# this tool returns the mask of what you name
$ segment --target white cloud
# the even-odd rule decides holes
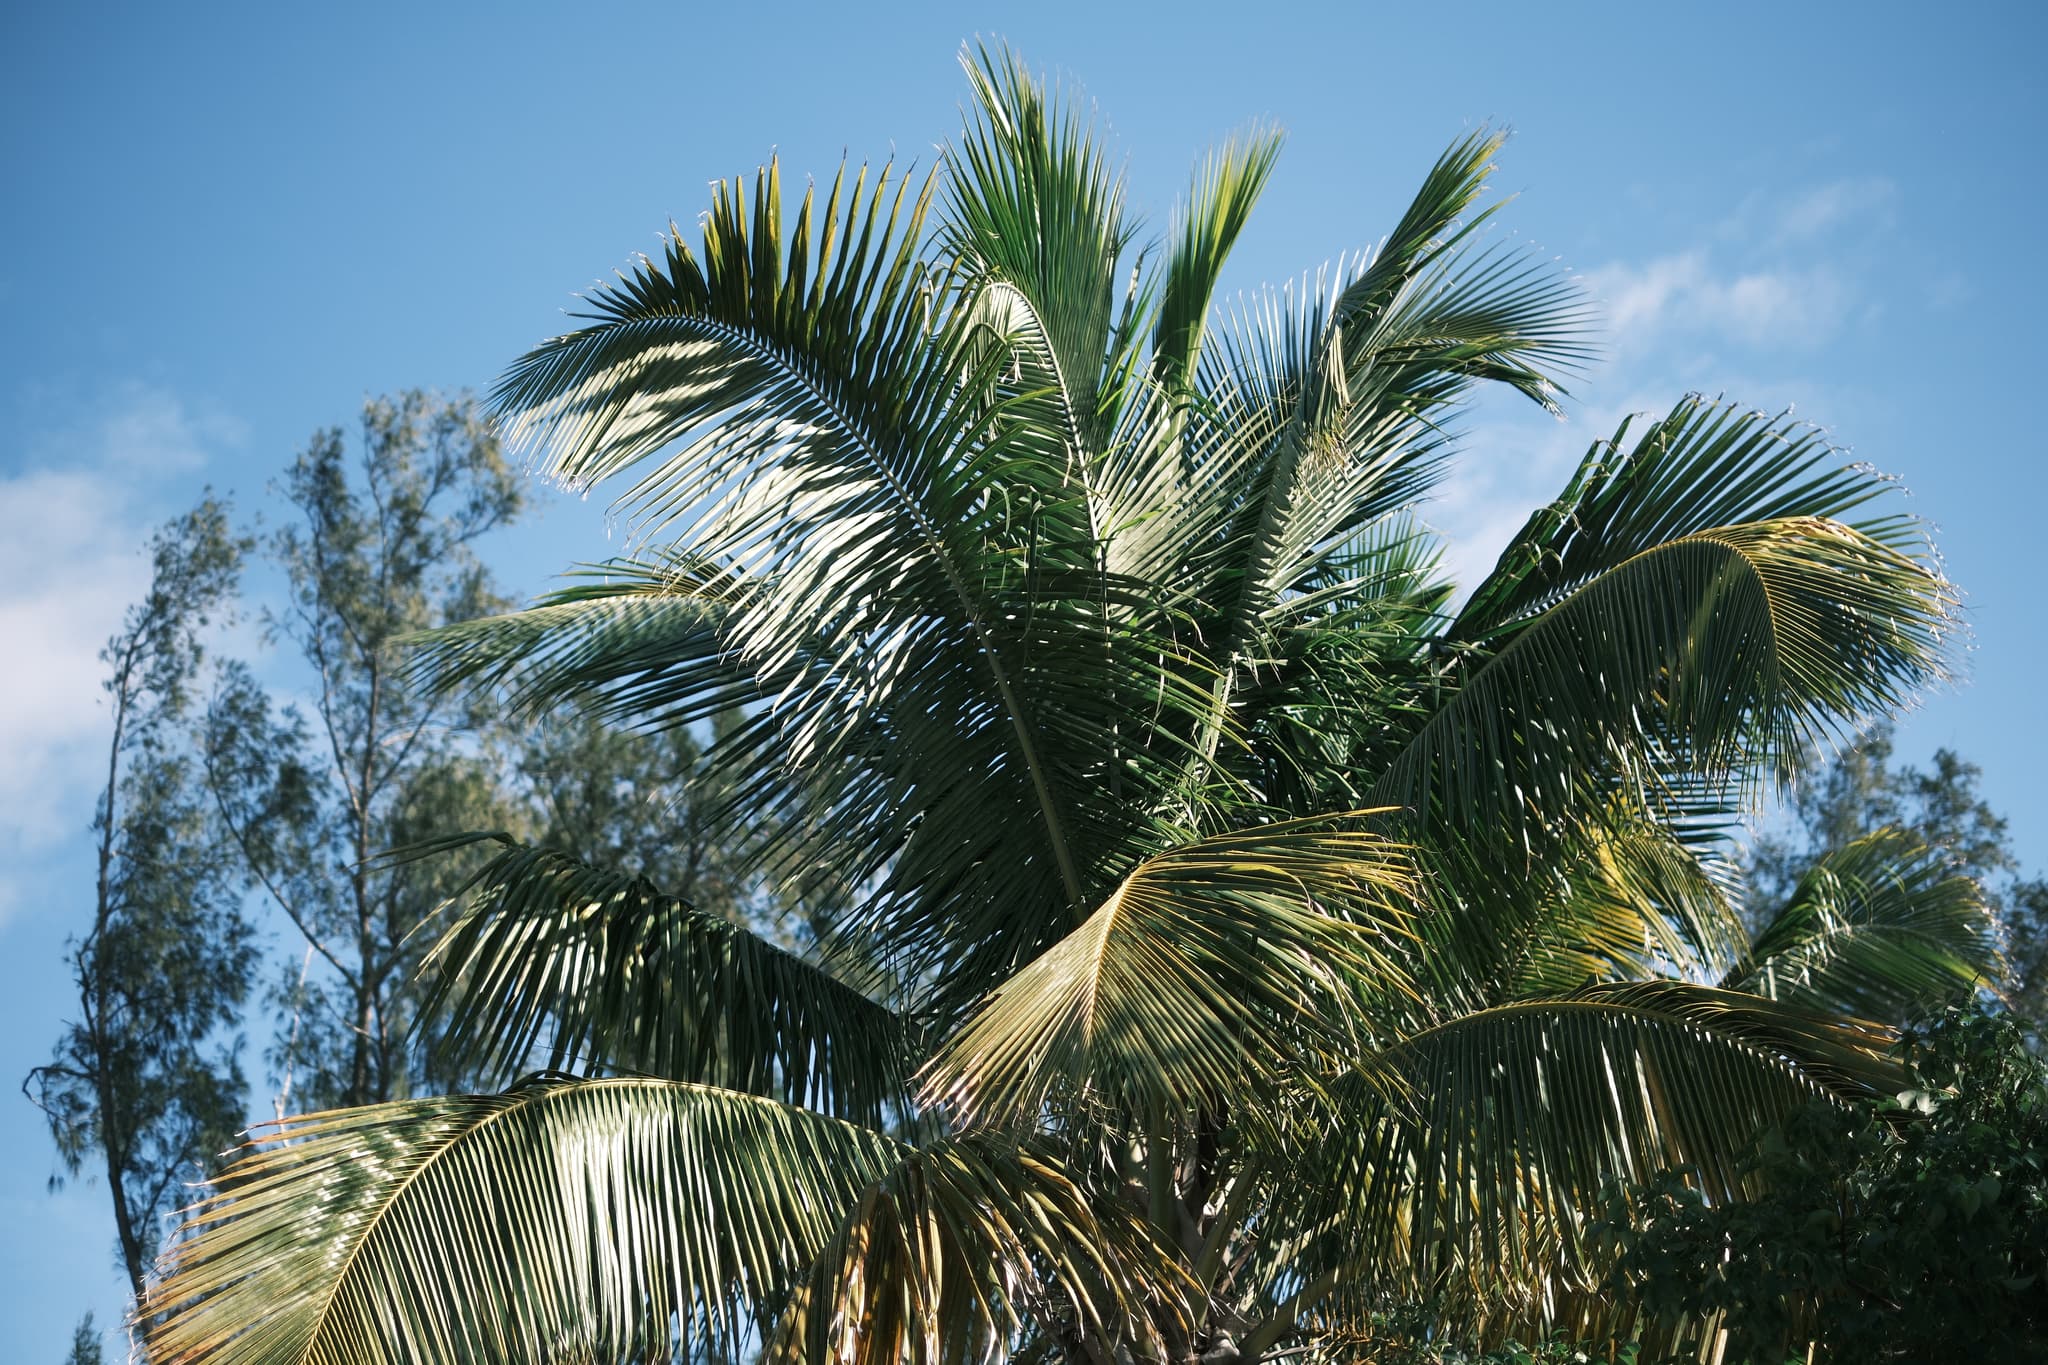
[[[1790,195],[1752,194],[1732,217],[1703,231],[1701,244],[1642,262],[1616,261],[1584,272],[1587,291],[1605,307],[1611,344],[1618,359],[1633,366],[1654,348],[1701,344],[1779,350],[1809,349],[1830,340],[1859,305],[1851,263],[1863,257],[1858,248],[1891,226],[1898,197],[1897,185],[1881,177],[1849,177],[1823,183]]]
[[[1845,318],[1854,299],[1844,282],[1828,264],[1770,269],[1729,276],[1716,273],[1705,250],[1695,249],[1636,265],[1615,262],[1584,273],[1587,291],[1603,304],[1613,345],[1618,349],[1640,349],[1687,335],[1704,336],[1747,345],[1792,348],[1812,346],[1829,338]]]
[[[1780,212],[1774,241],[1779,245],[1806,242],[1845,226],[1859,223],[1880,226],[1890,225],[1898,197],[1897,185],[1882,176],[1840,179],[1795,196]]]
[[[212,452],[240,439],[240,424],[220,415],[195,412],[171,393],[138,385],[119,389],[90,416],[67,428],[34,438],[19,472],[0,478],[0,636],[15,650],[13,667],[0,670],[0,854],[10,866],[84,828],[103,774],[106,716],[98,653],[148,583],[146,548],[150,525],[162,517],[158,479],[175,475],[181,489]],[[0,874],[0,921],[23,898]]]

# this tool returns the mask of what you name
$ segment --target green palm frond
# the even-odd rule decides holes
[[[1066,1106],[1092,1099],[1125,1113],[1170,1115],[1224,1103],[1263,1077],[1316,1053],[1345,1054],[1358,1046],[1344,1008],[1353,996],[1396,997],[1413,994],[1400,943],[1412,934],[1406,900],[1413,887],[1405,849],[1359,827],[1356,816],[1288,821],[1188,843],[1140,863],[1102,905],[1058,945],[1004,983],[946,1044],[922,1077],[923,1094],[967,1124],[1029,1124],[1055,1096]]]
[[[1543,898],[1513,957],[1504,998],[1563,994],[1588,983],[1634,981],[1666,976],[1705,982],[1719,979],[1746,951],[1746,935],[1724,884],[1730,873],[1725,867],[1711,868],[1662,823],[1619,812],[1582,832],[1576,849],[1559,857],[1555,894]]]
[[[1058,1349],[1080,1348],[1101,1359],[1132,1351],[1146,1360],[1161,1355],[1160,1324],[1175,1324],[1189,1281],[1140,1220],[1119,1203],[1094,1201],[1054,1155],[983,1135],[950,1140],[912,1154],[862,1195],[790,1301],[768,1353],[769,1360],[846,1362],[861,1365],[1001,1359],[1009,1342],[1029,1334]]]
[[[1694,395],[1685,399],[1628,445],[1636,418],[1624,419],[1612,437],[1593,443],[1562,495],[1528,519],[1445,633],[1450,641],[1478,641],[1511,629],[1626,561],[1674,540],[1724,527],[1801,518],[1843,519],[1892,491],[1888,481],[1868,468],[1848,462],[1810,425]],[[1903,555],[1925,551],[1924,531],[1912,518],[1893,515],[1848,522],[1867,537]]]
[[[1085,493],[1066,460],[1047,460],[1003,383],[1015,356],[948,312],[953,290],[915,255],[923,204],[854,186],[843,209],[836,194],[813,229],[804,209],[785,249],[774,168],[757,181],[750,215],[739,189],[721,189],[706,227],[702,262],[684,243],[599,298],[597,325],[539,350],[514,369],[499,394],[515,425],[554,445],[552,470],[579,481],[618,472],[667,443],[678,443],[628,495],[659,520],[675,513],[673,555],[722,575],[721,661],[775,688],[742,756],[809,771],[815,809],[830,811],[806,857],[881,880],[872,923],[897,939],[883,948],[911,974],[980,975],[1027,960],[1064,931],[1066,910],[1092,902],[1161,789],[1183,781],[1177,756],[1124,739],[1133,712],[1196,710],[1205,694],[1168,622],[1131,623],[1150,590],[1101,573]],[[991,937],[939,927],[953,907],[986,905]],[[838,235],[859,245],[832,257]]]
[[[663,893],[646,880],[597,869],[566,853],[519,844],[506,835],[476,835],[445,841],[435,852],[478,842],[500,847],[454,896],[452,913],[425,961],[430,991],[422,1012],[443,1017],[440,1043],[455,1064],[502,1076],[527,1069],[542,1046],[549,1068],[618,1069],[767,1095],[872,1125],[904,1100],[916,1042],[910,1022],[813,963],[763,940],[743,927]]]
[[[1124,255],[1136,232],[1124,211],[1125,183],[1110,167],[1105,149],[1074,96],[1034,79],[1021,58],[1003,49],[984,46],[960,56],[975,99],[966,129],[947,151],[948,187],[945,239],[949,254],[968,262],[971,275],[982,285],[1006,290],[1042,342],[1037,355],[1064,421],[1062,433],[1072,456],[1100,451],[1116,405],[1116,386],[1127,376],[1112,352],[1132,324],[1118,322]],[[1135,320],[1135,304],[1122,310]]]
[[[160,1320],[149,1332],[150,1359],[172,1365],[227,1357],[246,1365],[412,1365],[483,1357],[509,1363],[668,1358],[676,1338],[736,1345],[753,1326],[751,1306],[788,1292],[832,1238],[845,1211],[903,1158],[903,1147],[858,1127],[758,1097],[656,1079],[537,1080],[503,1095],[422,1099],[293,1119],[269,1129],[225,1171],[170,1252],[142,1315]]]
[[[1186,440],[1200,477],[1232,488],[1212,532],[1191,544],[1188,570],[1215,611],[1204,630],[1225,677],[1215,690],[1214,715],[1225,713],[1240,664],[1262,656],[1267,616],[1326,573],[1328,560],[1374,521],[1414,503],[1434,481],[1447,446],[1449,409],[1474,382],[1501,382],[1547,404],[1558,394],[1557,374],[1584,360],[1585,311],[1569,281],[1550,264],[1514,251],[1470,246],[1491,210],[1465,216],[1481,191],[1500,139],[1478,133],[1445,152],[1384,247],[1289,299],[1266,295],[1205,354],[1201,387],[1207,401],[1192,410]]]
[[[619,720],[675,724],[703,718],[756,697],[772,682],[736,668],[724,657],[723,622],[734,591],[704,564],[653,555],[587,565],[569,575],[572,584],[545,595],[527,610],[456,623],[406,639],[414,675],[441,691],[470,687],[498,689],[513,712],[535,716],[561,704],[585,704]]]
[[[1214,296],[1222,268],[1263,191],[1278,158],[1283,138],[1278,130],[1255,128],[1211,151],[1195,175],[1186,207],[1179,213],[1160,289],[1152,346],[1153,379],[1168,391],[1178,390],[1195,375],[1206,337]]]
[[[1891,1022],[1939,1008],[1999,980],[2004,966],[1994,909],[1981,884],[1909,832],[1885,828],[1823,855],[1801,878],[1790,899],[1758,937],[1746,962],[1728,974],[1728,986],[1774,999]]]
[[[546,472],[579,488],[620,473],[680,439],[695,438],[626,494],[659,524],[716,499],[720,483],[695,473],[728,457],[754,463],[765,453],[803,453],[861,468],[872,465],[905,426],[926,417],[935,376],[923,339],[930,303],[928,269],[918,253],[933,182],[916,189],[885,166],[871,185],[865,166],[848,182],[843,166],[821,211],[808,188],[786,243],[779,169],[772,161],[755,179],[751,201],[742,180],[719,184],[707,219],[701,256],[673,229],[661,263],[647,259],[589,297],[588,327],[545,342],[513,365],[492,395],[513,439],[544,454]]]
[[[1740,1156],[1767,1123],[1820,1095],[1865,1095],[1896,1083],[1897,1069],[1885,1056],[1892,1035],[1794,1006],[1672,981],[1592,987],[1562,998],[1525,1001],[1473,1013],[1402,1039],[1374,1060],[1405,1083],[1392,1089],[1377,1077],[1356,1091],[1364,1100],[1318,1140],[1330,1174],[1317,1192],[1303,1191],[1295,1217],[1326,1228],[1303,1265],[1340,1264],[1363,1284],[1423,1291],[1458,1281],[1483,1299],[1520,1280],[1525,1289],[1554,1275],[1581,1281],[1589,1262],[1579,1232],[1610,1175],[1644,1179],[1669,1166],[1690,1165],[1714,1198],[1738,1197],[1747,1190]]]
[[[1693,530],[1602,562],[1490,647],[1457,650],[1439,678],[1445,699],[1387,766],[1370,796],[1459,828],[1502,822],[1528,840],[1547,822],[1570,822],[1620,779],[1650,791],[1680,771],[1694,782],[1744,785],[1779,769],[1808,743],[1873,713],[1892,710],[1939,673],[1954,606],[1953,590],[1921,560],[1898,546],[1896,522],[1863,531],[1820,515],[1798,514]],[[1637,455],[1653,466],[1665,457],[1663,437]],[[1710,477],[1712,465],[1677,461],[1691,477]],[[1695,423],[1688,403],[1681,430],[1714,434]]]

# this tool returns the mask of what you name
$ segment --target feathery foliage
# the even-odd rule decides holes
[[[302,1119],[228,1172],[159,1291],[168,1359],[635,1358],[747,1339],[778,1359],[1252,1360],[1355,1341],[1388,1296],[1446,1292],[1492,1335],[1597,1318],[1598,1253],[1583,1232],[1600,1181],[1691,1161],[1725,1193],[1747,1188],[1732,1162],[1755,1130],[1808,1100],[1889,1085],[1888,1033],[1832,1010],[1951,983],[1983,944],[1851,951],[1796,924],[1749,950],[1714,825],[1788,772],[1797,746],[1850,730],[1939,675],[1955,601],[1914,524],[1875,505],[1883,485],[1794,422],[1696,398],[1601,442],[1461,607],[1413,510],[1449,468],[1461,398],[1496,383],[1553,410],[1588,351],[1586,310],[1560,270],[1491,237],[1483,189],[1501,139],[1479,131],[1447,150],[1385,242],[1295,288],[1218,309],[1216,281],[1276,161],[1278,137],[1248,132],[1206,160],[1173,232],[1150,248],[1086,104],[998,49],[970,52],[967,125],[927,176],[851,168],[786,212],[779,167],[718,186],[703,226],[590,296],[579,326],[516,361],[494,396],[507,430],[550,478],[619,487],[639,544],[530,609],[428,633],[415,659],[425,680],[660,730],[726,718],[706,756],[720,825],[771,880],[833,872],[819,945],[787,953],[631,876],[506,843],[453,907],[428,967],[446,1036],[508,1081],[532,1049],[601,1077]],[[1876,916],[1815,892],[1809,918]]]

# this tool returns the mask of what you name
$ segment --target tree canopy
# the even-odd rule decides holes
[[[493,396],[507,435],[570,487],[617,482],[636,543],[528,609],[428,631],[416,666],[436,687],[661,730],[712,724],[700,814],[773,885],[822,887],[817,945],[777,943],[644,876],[510,839],[465,838],[490,852],[426,958],[436,1026],[510,1088],[306,1115],[259,1134],[220,1178],[150,1299],[160,1361],[620,1360],[762,1349],[782,1359],[1253,1360],[1341,1356],[1387,1304],[1427,1297],[1482,1332],[1628,1329],[1587,1228],[1604,1182],[1684,1162],[1716,1201],[1754,1189],[1741,1157],[1754,1133],[1815,1097],[1882,1094],[1899,1076],[1864,1002],[1962,990],[1998,967],[1981,903],[1947,905],[1924,953],[1864,953],[1838,972],[1805,971],[1815,930],[1748,937],[1721,834],[1809,745],[1895,708],[1940,672],[1956,603],[1917,524],[1884,501],[1885,484],[1790,419],[1693,397],[1594,442],[1568,485],[1461,596],[1414,508],[1451,469],[1461,401],[1495,385],[1553,409],[1588,350],[1586,308],[1563,272],[1493,235],[1483,188],[1501,139],[1482,130],[1447,149],[1382,244],[1293,287],[1219,307],[1216,281],[1278,157],[1279,135],[1255,129],[1209,154],[1163,239],[1148,241],[1084,102],[989,49],[970,53],[967,124],[927,174],[854,166],[787,205],[777,164],[715,188],[698,243],[680,233],[587,299],[581,325],[515,361]]]

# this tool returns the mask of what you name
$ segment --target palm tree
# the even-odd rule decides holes
[[[444,687],[491,687],[530,712],[572,703],[630,725],[723,724],[713,751],[729,829],[774,822],[770,874],[843,888],[824,942],[793,952],[641,881],[506,839],[449,914],[431,960],[437,1011],[463,1062],[527,1077],[502,1094],[424,1099],[289,1120],[252,1142],[200,1206],[149,1302],[156,1361],[631,1360],[748,1352],[841,1359],[1251,1360],[1341,1350],[1385,1304],[1423,1298],[1482,1326],[1594,1320],[1587,1210],[1604,1177],[1690,1161],[1718,1197],[1744,1188],[1733,1158],[1759,1125],[1805,1099],[1885,1084],[1887,1031],[1841,1009],[1970,989],[1995,955],[1981,901],[1934,875],[1895,878],[1880,857],[1843,868],[1751,945],[1720,857],[1729,822],[1810,743],[1899,705],[1938,671],[1955,601],[1913,520],[1870,509],[1883,484],[1790,421],[1694,398],[1594,445],[1573,479],[1461,602],[1413,509],[1446,470],[1460,400],[1498,384],[1551,408],[1586,349],[1583,305],[1555,268],[1488,239],[1478,200],[1499,138],[1476,132],[1443,155],[1384,244],[1293,287],[1220,309],[1216,281],[1278,155],[1277,134],[1250,131],[1209,155],[1163,245],[1145,244],[1086,115],[1005,52],[971,54],[968,126],[928,176],[846,170],[787,217],[777,166],[717,189],[697,249],[682,236],[590,298],[586,325],[525,355],[495,395],[509,431],[573,488],[625,476],[639,545],[526,610],[427,636],[420,665]],[[1841,928],[1914,915],[1939,952]]]

